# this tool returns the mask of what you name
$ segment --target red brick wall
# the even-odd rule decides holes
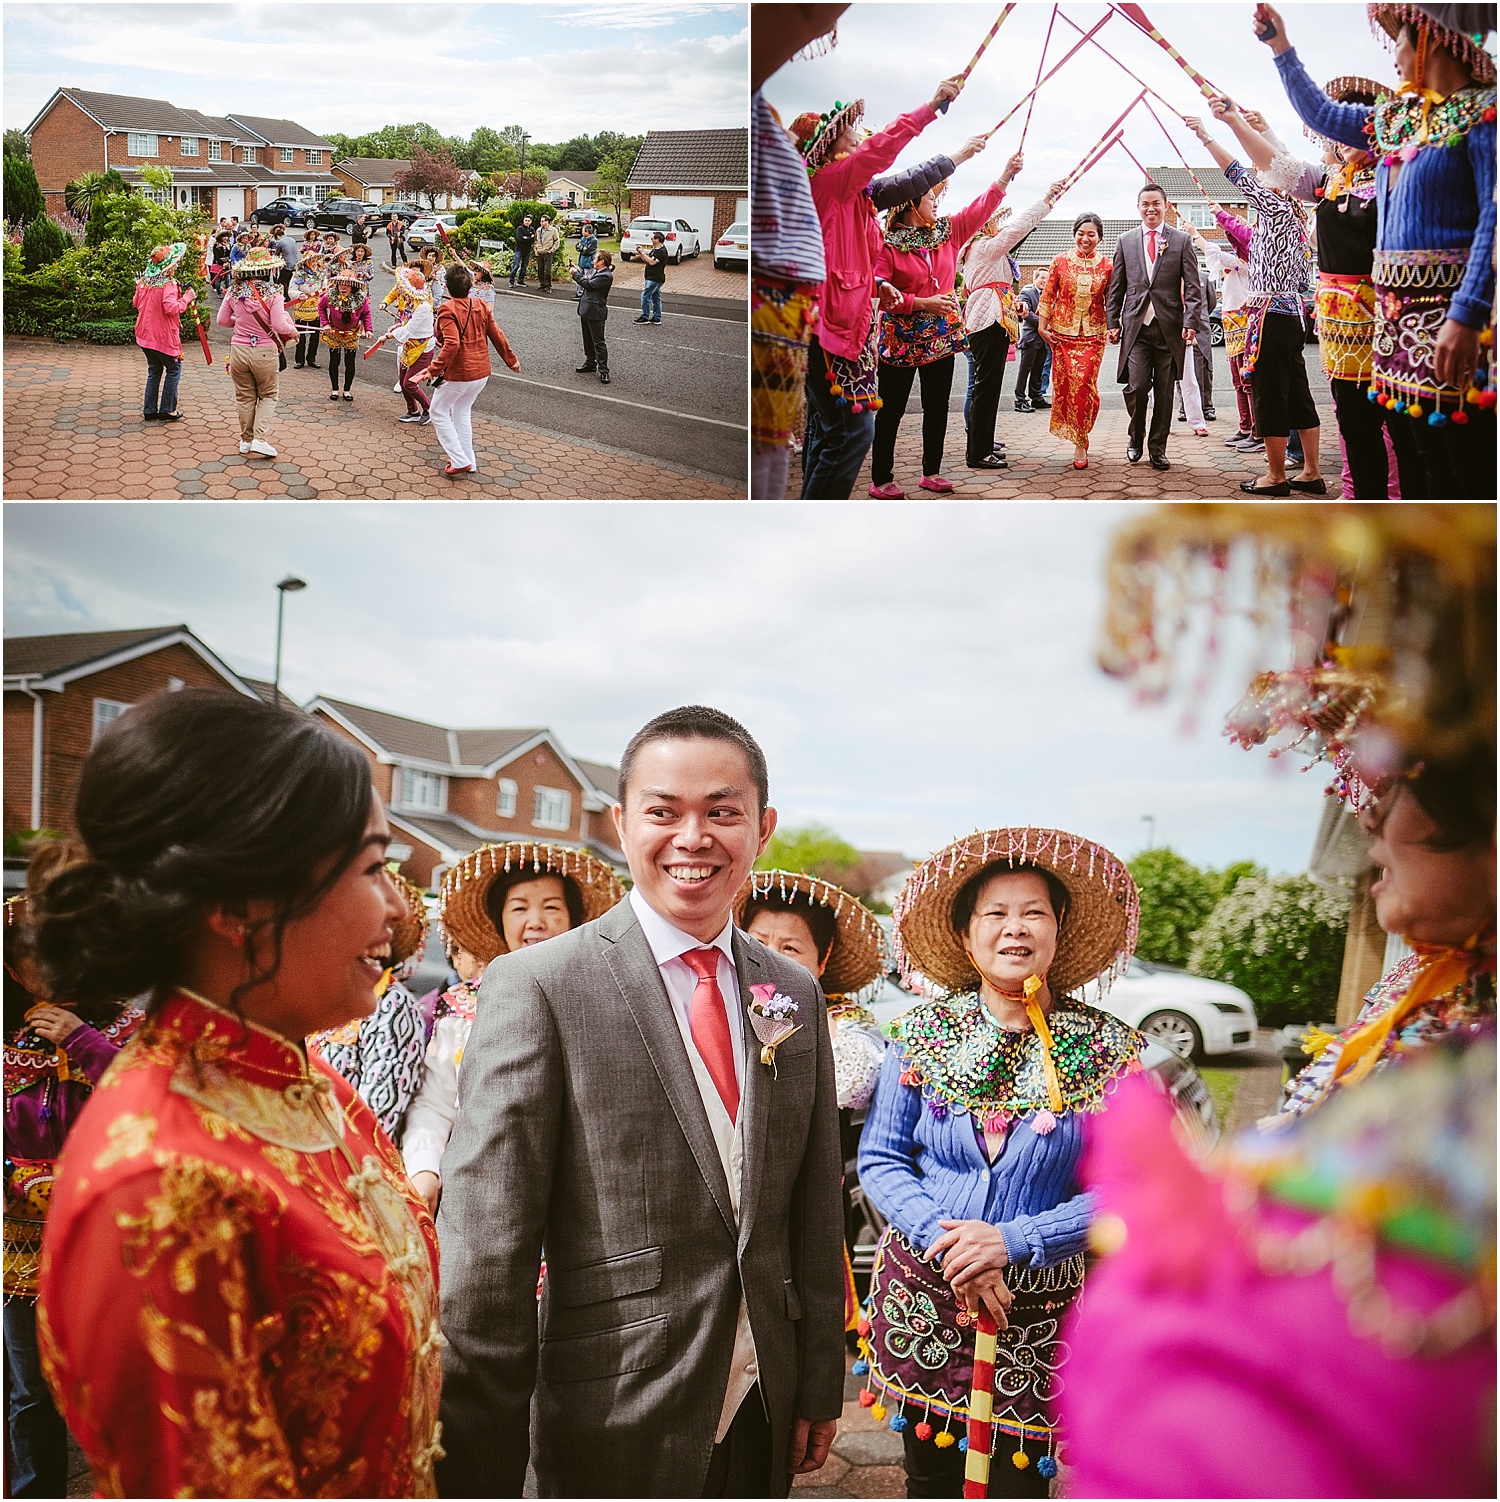
[[[702,252],[709,255],[712,251],[712,245],[735,220],[735,208],[738,200],[749,196],[748,187],[744,193],[719,193],[714,195],[714,205],[713,226],[710,238],[702,242]],[[632,189],[630,196],[630,205],[626,223],[632,218],[650,215],[652,190]],[[692,190],[683,190],[684,196]]]
[[[391,801],[394,767],[381,763],[365,744],[320,709],[312,715],[319,723],[340,737],[357,746],[370,759],[372,782],[377,796],[388,806]]]
[[[393,830],[396,842],[409,845],[414,853],[398,867],[400,872],[424,891],[431,890],[433,870],[440,862],[439,852],[405,829]]]
[[[94,699],[136,704],[156,693],[167,691],[174,676],[188,686],[234,690],[190,648],[176,643],[116,667],[78,679],[61,692],[44,692],[42,826],[74,833],[73,805],[83,765],[92,744]],[[4,814],[4,833],[30,827],[31,703],[23,694],[7,694],[5,728],[6,738]],[[12,702],[25,707],[25,717],[12,711]]]
[[[31,158],[50,213],[57,214],[64,210],[63,191],[67,183],[88,171],[101,172],[105,170],[102,128],[66,97],[60,97],[38,125],[31,138]]]
[[[508,763],[492,779],[454,778],[449,781],[448,811],[485,828],[496,829],[516,839],[548,839],[579,840],[583,791],[550,746],[544,745]],[[560,789],[570,794],[569,826],[567,830],[541,829],[533,825],[534,793],[538,786]],[[518,784],[515,818],[505,819],[497,813],[498,778],[509,778]]]

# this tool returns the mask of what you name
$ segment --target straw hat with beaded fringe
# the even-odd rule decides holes
[[[876,916],[849,892],[817,876],[778,870],[754,871],[736,896],[734,910],[736,925],[743,928],[745,911],[753,899],[775,896],[791,901],[800,896],[831,911],[836,921],[836,939],[820,983],[828,995],[853,995],[875,980],[885,968],[885,937]]]
[[[415,955],[419,955],[425,944],[428,928],[428,916],[422,892],[415,884],[399,873],[388,869],[388,875],[406,903],[406,915],[394,923],[391,956],[392,967],[398,967]]]
[[[625,889],[610,867],[586,851],[554,844],[519,841],[479,847],[444,875],[440,895],[440,918],[444,931],[457,943],[486,964],[509,949],[486,909],[486,897],[496,877],[518,869],[529,870],[535,877],[550,874],[572,878],[582,897],[585,923],[603,915],[621,901]]]
[[[965,882],[992,862],[1048,870],[1066,886],[1071,903],[1060,928],[1055,958],[1046,978],[1053,997],[1067,994],[1097,977],[1104,985],[1121,973],[1136,944],[1139,920],[1139,895],[1129,872],[1119,859],[1099,844],[1060,830],[1026,826],[980,831],[954,842],[915,867],[894,906],[897,959],[905,975],[915,971],[949,992],[973,987],[980,978],[951,923],[954,900]]]

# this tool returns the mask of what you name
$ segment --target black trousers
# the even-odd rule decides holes
[[[391,265],[393,269],[400,264],[400,257],[404,247],[403,241],[392,239],[390,242]]]
[[[970,410],[966,460],[971,464],[987,458],[994,449],[997,416],[1010,340],[1004,326],[997,323],[970,335],[970,350],[974,360],[975,378]]]
[[[956,1444],[940,1450],[931,1440],[919,1441],[909,1429],[902,1434],[908,1498],[955,1498],[963,1496],[966,1453]],[[1042,1452],[1036,1445],[1028,1446],[1031,1464],[1019,1470],[1010,1461],[1017,1442],[996,1430],[991,1439],[996,1452],[991,1459],[988,1493],[990,1497],[1023,1498],[1046,1498],[1049,1493],[1049,1481],[1038,1474],[1036,1462]]]
[[[757,1383],[744,1398],[722,1442],[713,1447],[702,1493],[704,1497],[740,1498],[777,1496],[785,1497],[789,1491],[790,1477],[779,1477],[779,1485],[774,1485],[771,1473],[772,1437],[760,1389]]]
[[[605,318],[581,318],[581,322],[585,364],[594,367],[603,372],[608,372],[608,355],[605,334]]]
[[[351,390],[354,378],[356,349],[350,347],[342,350],[330,348],[327,351],[331,385],[334,390],[338,389],[338,376],[339,356],[343,356],[344,376],[344,388],[346,392]]]
[[[1205,333],[1192,346],[1202,403],[1205,410],[1212,406],[1213,372],[1212,347],[1209,334]]]
[[[1430,427],[1425,419],[1413,419],[1404,414],[1392,414],[1392,424],[1405,423],[1410,430],[1426,469],[1428,499],[1493,500],[1497,493],[1496,447],[1497,427],[1496,409],[1478,410],[1467,408],[1470,421],[1462,426],[1449,422],[1441,427]]]
[[[1124,399],[1129,418],[1129,446],[1136,449],[1144,448],[1152,455],[1164,455],[1173,417],[1175,368],[1172,354],[1158,319],[1141,327],[1127,357],[1127,376]],[[1151,406],[1149,434],[1147,428],[1147,404]]]
[[[877,487],[893,480],[894,451],[897,434],[915,380],[920,375],[923,422],[922,471],[923,476],[937,475],[941,471],[946,434],[954,364],[952,355],[919,367],[879,364],[878,387],[883,406],[877,411],[872,454],[872,481]]]
[[[536,268],[540,287],[545,290],[550,290],[552,283],[552,259],[553,253],[538,252],[536,258]]]
[[[514,264],[509,279],[512,285],[519,283],[524,285],[526,271],[529,263],[531,252],[529,247],[522,248],[518,246],[515,251]]]
[[[298,366],[314,365],[320,342],[320,332],[315,330],[298,333],[295,361]]]
[[[1038,333],[1023,334],[1019,342],[1018,369],[1016,380],[1015,400],[1018,405],[1025,401],[1035,401],[1042,398],[1042,376],[1047,354],[1047,346]]]
[[[1403,414],[1396,414],[1367,400],[1367,382],[1331,378],[1330,385],[1340,434],[1343,438],[1351,483],[1356,499],[1388,499],[1389,473],[1384,433],[1389,430],[1397,462],[1402,500],[1428,500],[1426,469],[1413,430],[1417,424]]]

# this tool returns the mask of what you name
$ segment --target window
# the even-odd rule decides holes
[[[207,157],[210,162],[221,162],[223,158],[223,142],[216,140],[209,140],[208,145]]]
[[[146,186],[142,186],[137,189],[143,197],[163,207],[169,208],[173,207],[172,192],[170,188],[162,188]]]
[[[128,132],[127,153],[133,157],[154,157],[158,155],[158,139],[155,133]]]
[[[570,822],[570,795],[566,791],[543,787],[536,787],[534,797],[534,811],[532,823],[535,827],[556,830],[567,830]]]
[[[284,165],[289,165],[294,163],[295,153],[293,148],[285,147],[280,147],[280,162]]]
[[[497,815],[504,818],[512,818],[516,816],[518,797],[518,785],[514,780],[503,778],[497,782]]]
[[[180,143],[180,154],[185,157],[195,157],[199,155],[199,145],[198,138],[192,137],[182,137]]]
[[[312,166],[319,166],[322,164],[323,152],[319,149],[308,149],[305,153],[307,165]]]
[[[323,184],[319,184],[314,187],[315,202],[321,204],[329,197],[332,190],[329,185]]]
[[[402,767],[400,777],[400,802],[407,807],[443,812],[446,807],[447,778],[442,775],[406,767]]]
[[[257,148],[250,146],[242,148],[242,155],[241,160],[242,164],[256,164],[258,160]]]
[[[1200,229],[1216,228],[1217,223],[1211,206],[1207,203],[1189,202],[1179,206],[1179,211],[1189,224]]]
[[[118,717],[132,706],[127,703],[96,698],[93,702],[93,719],[92,740],[97,741],[100,736]]]

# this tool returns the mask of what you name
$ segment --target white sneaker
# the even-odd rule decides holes
[[[262,456],[275,458],[278,451],[268,443],[262,440],[253,440],[248,446],[248,451]]]
[[[250,452],[252,445],[248,442],[243,440],[239,442],[239,451],[242,455]]]
[[[401,394],[402,390],[401,383],[398,381],[392,388],[394,394]]]

